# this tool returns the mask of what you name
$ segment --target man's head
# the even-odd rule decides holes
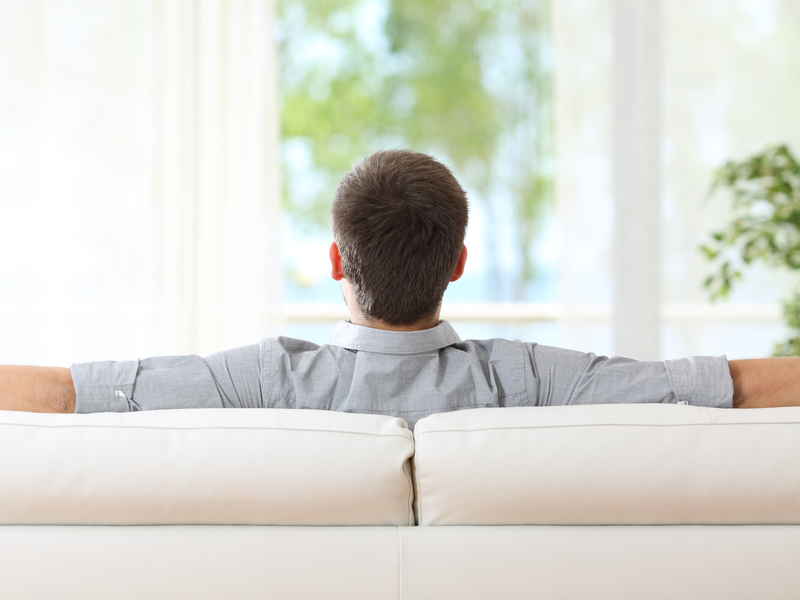
[[[459,278],[466,254],[462,252],[468,217],[466,194],[448,168],[427,155],[403,150],[379,151],[356,164],[341,180],[336,190],[332,208],[333,233],[341,262],[341,273],[351,287],[360,311],[366,318],[394,326],[412,325],[435,316],[449,281]]]

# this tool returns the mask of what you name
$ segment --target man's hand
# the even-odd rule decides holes
[[[11,410],[35,412],[64,413],[73,413],[75,409],[76,394],[70,371],[66,368],[19,366],[0,366],[0,410]]]
[[[793,406],[800,406],[800,358],[768,358],[764,359],[736,360],[729,361],[729,367],[734,387],[733,404],[734,408],[755,408]]]

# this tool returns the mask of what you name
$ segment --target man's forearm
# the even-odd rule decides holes
[[[800,406],[800,358],[775,358],[740,360],[729,361],[729,366],[734,387],[733,406],[737,408],[754,408],[792,406]]]
[[[19,366],[0,366],[0,410],[11,410],[37,412],[66,413],[73,413],[75,409],[75,390],[70,371],[66,368]]]

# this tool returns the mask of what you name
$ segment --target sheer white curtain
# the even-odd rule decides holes
[[[566,346],[647,358],[726,353],[731,357],[766,355],[784,335],[778,303],[796,283],[790,274],[751,267],[729,302],[710,304],[701,283],[710,270],[697,248],[728,219],[728,206],[723,200],[707,201],[713,171],[728,159],[741,160],[773,143],[786,143],[800,151],[800,80],[796,73],[796,58],[800,49],[800,6],[795,2],[750,0],[693,2],[689,0],[561,0],[555,3],[556,77],[557,186],[562,244],[562,300],[561,341]]]
[[[71,361],[213,351],[256,341],[280,328],[278,132],[275,48],[272,29],[274,7],[272,0],[121,0],[113,3],[84,0],[0,1],[0,362],[68,365]]]

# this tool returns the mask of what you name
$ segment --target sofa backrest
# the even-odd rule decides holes
[[[82,415],[47,415],[0,411],[0,524],[252,524],[287,525],[413,525],[411,468],[413,437],[402,420],[389,417],[307,410],[200,409]]]
[[[415,428],[415,482],[417,518],[420,525],[628,524],[745,524],[800,523],[800,408],[747,410],[713,409],[681,405],[597,405],[530,408],[478,409],[433,415],[419,421]]]
[[[414,525],[413,500],[420,525],[638,524],[800,524],[800,409],[728,410],[666,405],[604,405],[600,406],[479,409],[433,415],[417,422],[413,438],[402,420],[389,417],[310,410],[206,409],[84,415],[46,415],[0,411],[0,524],[254,524],[277,525]],[[414,454],[414,485],[411,477]]]

